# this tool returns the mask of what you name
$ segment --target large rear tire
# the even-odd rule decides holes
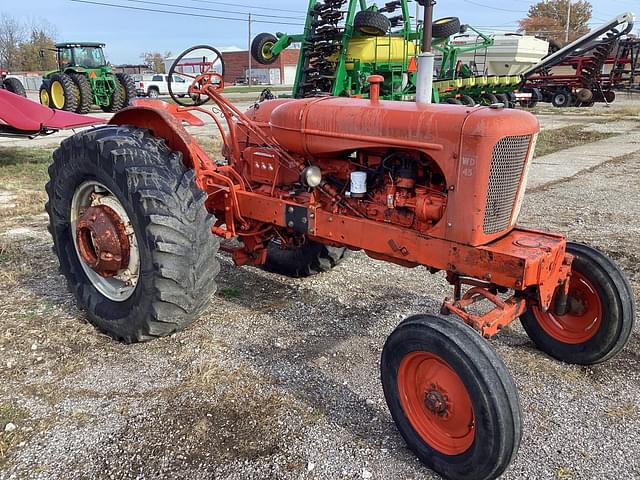
[[[78,107],[75,113],[86,114],[91,110],[91,106],[93,103],[93,97],[91,85],[88,79],[85,75],[76,73],[74,74],[70,74],[70,76],[79,91],[79,98]]]
[[[343,247],[336,247],[328,246],[312,241],[306,240],[302,245],[296,248],[282,248],[279,243],[274,241],[270,242],[267,248],[267,259],[262,268],[267,271],[295,278],[306,277],[325,272],[330,270],[342,262],[348,255],[350,251]]]
[[[123,107],[130,106],[133,100],[137,96],[134,78],[129,75],[124,73],[117,73],[116,77],[124,90],[124,103]]]
[[[124,86],[120,82],[116,80],[115,85],[115,89],[110,97],[108,105],[102,105],[101,108],[104,112],[109,113],[113,113],[117,112],[121,110],[125,107],[126,97],[126,92]]]
[[[52,75],[49,87],[49,89],[52,107],[56,109],[71,112],[77,112],[80,93],[72,79],[69,75],[62,73]]]
[[[3,82],[4,82],[4,86],[7,91],[26,98],[27,96],[25,88],[21,81],[19,79],[11,77],[12,78],[5,78]]]
[[[632,331],[635,317],[635,309],[632,289],[626,277],[613,262],[597,250],[582,244],[569,243],[566,250],[575,257],[572,264],[572,273],[569,284],[568,309],[566,315],[557,315],[551,310],[544,312],[532,304],[521,318],[521,322],[528,335],[540,350],[557,359],[567,363],[588,365],[604,362],[612,357],[625,347]]]
[[[461,322],[427,315],[416,315],[402,322],[388,338],[383,350],[381,362],[381,378],[388,407],[399,431],[409,447],[425,465],[451,480],[486,480],[498,478],[507,468],[517,453],[522,434],[521,412],[516,387],[503,362],[488,343],[469,327]]]
[[[148,131],[129,127],[107,126],[78,134],[64,141],[55,153],[46,188],[49,199],[46,207],[50,220],[49,228],[62,272],[81,307],[86,310],[90,322],[113,338],[129,343],[167,336],[188,326],[203,312],[216,288],[215,278],[220,268],[216,256],[220,240],[210,232],[215,219],[205,208],[206,194],[196,187],[193,170],[186,168],[179,153],[171,151],[163,140],[152,137]]]

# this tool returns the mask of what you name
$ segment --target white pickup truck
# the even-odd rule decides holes
[[[155,74],[153,75],[144,75],[136,81],[136,89],[138,96],[147,96],[150,98],[157,98],[161,96],[169,95],[168,82],[168,75],[164,74]],[[173,75],[172,86],[171,85],[173,93],[181,97],[186,96],[191,82],[184,78],[178,75]]]

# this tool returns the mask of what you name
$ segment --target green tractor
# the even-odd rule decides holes
[[[88,42],[78,42],[76,43],[61,43],[55,45],[57,55],[58,69],[47,73],[44,77],[39,96],[41,103],[52,108],[67,111],[84,114],[89,112],[92,105],[96,105],[106,112],[116,112],[129,105],[131,100],[137,95],[133,78],[126,74],[114,73],[111,66],[107,64],[103,50],[104,44]]]

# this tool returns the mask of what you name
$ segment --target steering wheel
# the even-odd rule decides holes
[[[169,94],[174,101],[179,105],[187,107],[204,105],[211,99],[205,90],[211,86],[217,91],[222,91],[224,87],[224,76],[225,68],[222,54],[215,48],[205,45],[199,45],[188,49],[178,56],[169,69],[167,81]],[[191,79],[192,81],[187,93],[181,92],[177,93],[173,91],[173,78],[174,74]]]

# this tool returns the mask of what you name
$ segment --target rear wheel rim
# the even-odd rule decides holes
[[[95,289],[105,297],[116,302],[123,302],[132,296],[139,280],[140,260],[138,245],[134,229],[126,211],[115,195],[104,185],[96,181],[86,181],[77,187],[72,199],[71,207],[70,224],[74,246],[83,271]],[[107,214],[111,223],[119,223],[116,228],[126,237],[121,240],[120,248],[127,251],[120,268],[107,274],[103,265],[97,266],[96,253],[101,251],[100,242],[86,226],[87,220],[87,215],[92,209],[99,213]]]
[[[65,98],[64,89],[60,82],[54,81],[51,86],[51,96],[54,106],[58,109],[63,109],[65,105]]]
[[[411,352],[402,359],[398,372],[398,389],[401,406],[409,422],[420,438],[432,448],[445,455],[459,455],[468,450],[475,440],[475,417],[470,396],[461,378],[446,361],[430,352]]]
[[[568,306],[569,310],[565,315],[556,315],[550,310],[544,312],[534,306],[532,310],[538,323],[545,332],[556,340],[566,344],[581,344],[593,338],[599,330],[602,322],[603,312],[602,302],[593,283],[584,275],[577,271],[573,271],[570,278]]]

